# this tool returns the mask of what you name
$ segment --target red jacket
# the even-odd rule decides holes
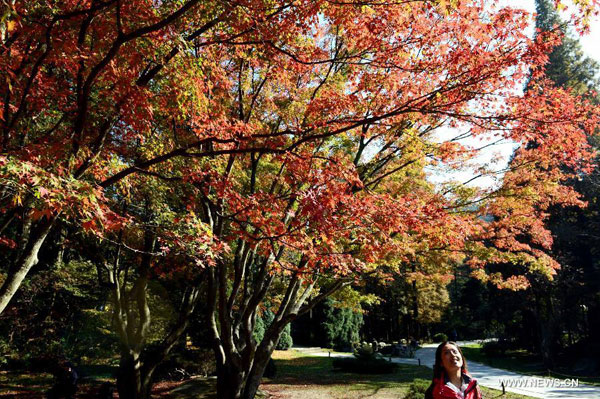
[[[434,380],[433,392],[433,399],[460,399],[461,397],[457,392],[446,386],[444,378]],[[482,395],[477,383],[475,379],[465,374],[463,378],[468,385],[464,393],[464,399],[482,399]]]

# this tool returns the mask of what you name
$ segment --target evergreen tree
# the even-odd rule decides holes
[[[335,301],[330,298],[326,303],[324,315],[325,319],[322,325],[326,342],[326,346],[330,348],[341,349],[346,349],[359,342],[360,338],[358,334],[363,323],[363,318],[361,313],[356,312],[349,308],[340,308],[335,306]]]
[[[456,327],[468,334],[492,335],[511,339],[521,347],[533,350],[541,355],[546,368],[551,369],[567,365],[579,355],[572,345],[587,346],[589,354],[594,352],[593,336],[600,332],[600,323],[595,323],[600,317],[600,262],[595,261],[600,253],[600,234],[595,233],[600,227],[598,216],[600,212],[599,174],[597,170],[568,183],[588,202],[588,209],[555,207],[550,208],[546,224],[552,233],[553,241],[551,256],[561,264],[561,268],[551,281],[545,273],[533,271],[527,275],[531,288],[525,292],[501,292],[491,285],[484,286],[475,281],[470,281],[453,292],[450,312],[452,324],[441,326],[447,329]],[[569,24],[562,19],[552,0],[536,0],[536,35],[558,36],[559,41],[548,55],[548,60],[544,67],[544,76],[557,87],[569,90],[593,101],[598,100],[594,91],[598,86],[599,63],[584,55],[580,42],[571,30]],[[490,272],[496,271],[506,276],[518,273],[514,265],[503,264],[487,265]],[[537,148],[538,142],[532,141],[527,144],[526,148]],[[456,321],[456,315],[463,315],[461,321]],[[598,148],[594,138],[590,137],[592,144]],[[600,346],[596,345],[596,349],[600,354]],[[600,370],[600,362],[595,362]]]
[[[547,223],[554,236],[553,255],[563,266],[552,281],[541,275],[534,275],[530,277],[531,287],[529,295],[528,308],[533,310],[538,323],[538,347],[547,368],[556,368],[556,358],[560,350],[580,339],[591,337],[589,325],[583,328],[585,316],[579,309],[595,309],[595,296],[598,292],[598,265],[589,261],[595,257],[593,253],[598,246],[596,240],[590,240],[590,228],[600,227],[597,220],[597,200],[600,195],[595,184],[597,171],[570,183],[591,206],[587,209],[554,207],[551,212]],[[558,33],[561,40],[548,56],[548,61],[545,67],[545,76],[558,87],[572,90],[579,95],[592,97],[594,88],[598,86],[597,76],[599,67],[595,61],[584,55],[579,41],[571,32],[567,23],[563,21],[550,0],[536,0],[536,26],[538,35],[547,32]],[[568,332],[567,343],[562,335],[563,330]]]
[[[555,47],[549,55],[549,59],[545,67],[545,74],[547,78],[554,82],[556,86],[573,89],[577,94],[585,94],[597,86],[597,81],[598,63],[584,55],[581,45],[578,39],[570,32],[568,24],[560,18],[559,14],[550,0],[536,0],[536,28],[539,35],[542,32],[553,32],[558,33],[561,37],[561,43]]]
[[[253,334],[255,341],[259,343],[263,340],[266,329],[270,326],[273,321],[275,317],[274,313],[268,309],[263,312],[263,314],[257,317]],[[284,329],[276,346],[276,350],[287,350],[293,346],[293,340],[291,334],[291,324],[288,324]]]
[[[295,320],[292,326],[292,333],[295,341],[301,345],[325,347],[339,349],[348,349],[360,341],[361,337],[360,331],[363,324],[363,315],[359,309],[356,309],[343,302],[332,298],[328,298],[309,313]]]

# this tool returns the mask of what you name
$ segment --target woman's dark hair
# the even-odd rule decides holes
[[[442,350],[444,346],[449,344],[455,346],[460,354],[463,362],[461,369],[461,373],[464,374],[468,373],[466,360],[459,346],[453,341],[444,341],[437,347],[435,357],[435,361],[433,369],[433,378],[437,379],[441,378],[445,376],[445,371],[443,367],[442,360]]]
[[[427,390],[425,394],[425,399],[433,399],[433,390],[436,379],[441,379],[445,377],[445,370],[443,366],[442,359],[442,351],[445,345],[454,345],[457,349],[461,356],[463,364],[461,368],[461,373],[465,374],[468,372],[466,360],[459,346],[453,341],[444,341],[437,347],[435,357],[435,362],[433,368],[433,379],[431,384]]]

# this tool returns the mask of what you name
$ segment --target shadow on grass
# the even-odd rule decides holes
[[[46,393],[53,383],[53,379],[44,375],[34,374],[30,376],[19,373],[4,373],[0,375],[0,399],[46,399]],[[75,398],[79,399],[98,399],[98,392],[101,382],[97,381],[91,381],[79,384]]]
[[[426,379],[431,379],[431,369],[424,366],[418,366],[399,364],[397,369],[393,373],[385,374],[364,374],[343,372],[334,370],[332,363],[333,359],[320,357],[299,357],[301,358],[283,359],[274,360],[277,370],[277,377],[264,381],[272,384],[305,385],[309,384],[320,385],[352,384],[356,386],[379,388],[391,387],[412,382],[417,378]]]
[[[118,368],[117,366],[103,365],[83,365],[78,367],[77,368],[81,377],[87,379],[112,379],[116,378]]]
[[[195,378],[185,382],[176,388],[170,391],[171,394],[181,395],[187,397],[194,397],[194,395],[203,395],[202,398],[211,399],[217,397],[216,386],[216,378],[208,378],[201,377]]]
[[[17,383],[17,384],[30,387],[35,386],[43,386],[49,384],[53,379],[52,375],[48,373],[28,373],[17,371],[4,371],[0,373],[0,387],[3,384]]]
[[[431,379],[431,370],[423,366],[400,365],[394,373],[381,375],[348,373],[335,371],[332,366],[332,359],[328,358],[304,356],[290,359],[276,359],[277,376],[273,378],[264,378],[262,387],[269,389],[278,386],[295,386],[300,387],[309,385],[325,387],[337,386],[350,394],[349,397],[355,398],[360,397],[372,397],[378,394],[382,389],[400,389],[418,378]],[[213,399],[217,398],[215,378],[194,378],[170,390],[165,396],[171,398],[192,398]]]
[[[45,398],[45,394],[53,385],[55,381],[54,377],[49,373],[45,373],[22,371],[0,371],[0,399],[26,399],[40,399]],[[96,399],[98,395],[97,391],[102,382],[113,378],[117,367],[98,365],[85,365],[77,368],[81,378],[78,385],[78,391],[76,396],[78,399],[91,398]]]
[[[467,359],[486,364],[491,366],[515,371],[527,374],[535,374],[542,375],[546,373],[546,371],[540,357],[524,350],[507,350],[505,354],[493,357],[487,356],[480,347],[461,347]]]
[[[327,387],[338,385],[339,389],[349,393],[349,397],[356,398],[374,397],[383,389],[398,389],[410,383],[416,378],[429,379],[431,375],[431,370],[425,367],[399,365],[395,373],[379,375],[367,374],[358,374],[334,371],[332,364],[333,359],[320,357],[300,357],[296,358],[275,360],[277,369],[277,377],[264,380],[265,385],[273,387],[290,385],[299,387],[309,385]],[[44,393],[51,385],[53,380],[50,374],[35,374],[29,375],[21,373],[1,373],[0,378],[0,399],[44,399]],[[153,391],[153,396],[157,398],[178,398],[213,399],[217,398],[215,378],[194,378],[183,383],[169,382],[157,383]],[[110,366],[87,366],[80,369],[84,377],[77,395],[78,399],[96,398],[100,381],[93,378],[109,378],[114,374],[115,368]]]
[[[51,386],[53,379],[50,374],[29,374],[18,372],[10,372],[4,371],[0,373],[0,398],[33,398],[37,395],[42,395]]]

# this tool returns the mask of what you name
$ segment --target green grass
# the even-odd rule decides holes
[[[432,370],[424,366],[419,366],[400,364],[395,373],[379,375],[347,373],[333,370],[332,363],[333,359],[325,357],[316,357],[294,351],[276,352],[273,357],[277,368],[277,374],[275,378],[266,380],[264,386],[267,391],[284,393],[294,398],[298,397],[325,398],[348,398],[348,399],[369,397],[376,398],[403,398],[412,382],[416,380],[431,380]],[[482,387],[484,398],[522,399],[529,398],[526,396],[509,393],[502,395],[500,391],[489,389]]]
[[[540,374],[544,373],[543,364],[538,357],[525,350],[515,350],[507,351],[505,357],[490,357],[486,356],[482,349],[481,345],[476,344],[465,346],[461,346],[461,349],[468,360],[474,361],[486,364],[493,367],[519,372],[523,374]]]
[[[480,344],[472,344],[465,346],[461,346],[461,349],[465,355],[466,359],[488,365],[493,367],[516,372],[527,375],[556,378],[560,379],[571,378],[578,378],[580,383],[584,383],[593,385],[600,386],[600,378],[590,377],[565,377],[570,374],[569,370],[564,370],[565,374],[558,372],[547,372],[540,357],[533,354],[525,350],[508,350],[504,356],[490,357],[484,353]]]
[[[277,370],[276,378],[264,379],[261,390],[278,398],[301,399],[309,397],[313,399],[355,399],[362,398],[385,399],[402,399],[414,380],[430,381],[432,370],[426,367],[400,364],[394,373],[379,375],[359,374],[335,371],[332,366],[333,358],[313,356],[291,350],[288,351],[276,351],[273,356]],[[0,373],[0,398],[43,399],[43,391],[51,385],[52,377],[48,374],[5,373]],[[167,399],[216,399],[216,380],[212,378],[196,378],[181,384],[161,384],[155,387],[155,396]],[[497,390],[482,388],[484,399],[527,399],[530,397],[509,393],[503,395]],[[85,370],[89,373],[100,379],[115,372],[112,367],[92,366]],[[99,381],[88,380],[87,387],[81,387],[83,391],[79,398],[93,398]]]
[[[366,383],[371,384],[375,383],[384,386],[396,386],[403,383],[411,382],[416,378],[431,379],[431,369],[423,366],[415,366],[398,364],[398,369],[395,373],[377,375],[369,374],[360,374],[334,371],[332,364],[334,358],[308,356],[299,352],[291,351],[282,358],[280,354],[276,353],[274,357],[277,370],[277,381],[282,382],[290,380],[300,380],[317,384],[342,383],[347,382]]]

